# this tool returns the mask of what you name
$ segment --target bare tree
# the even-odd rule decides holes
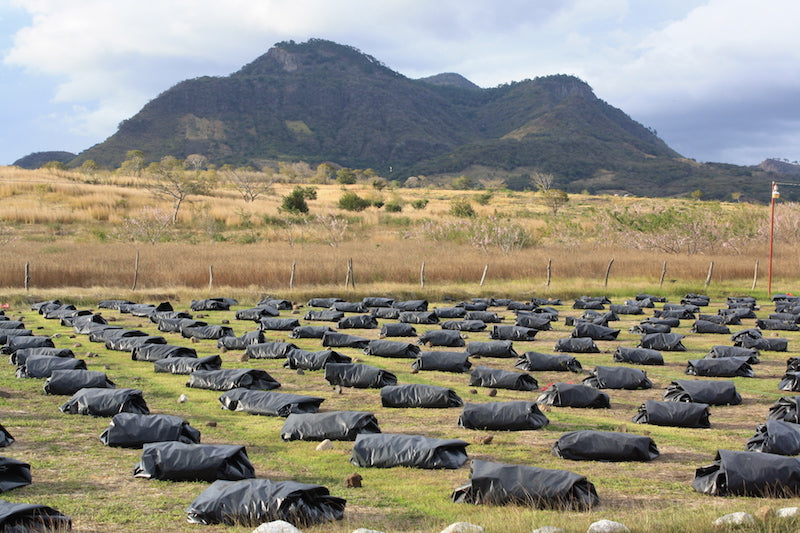
[[[144,186],[155,196],[171,200],[173,202],[172,221],[173,226],[177,223],[177,219],[180,208],[189,195],[207,194],[213,184],[198,171],[192,172],[184,171],[183,162],[172,156],[166,156],[158,163],[154,163],[148,166],[149,182]]]
[[[224,178],[235,187],[246,203],[253,202],[259,196],[269,191],[273,183],[273,173],[271,169],[259,171],[249,167],[241,167],[233,169],[227,169],[223,171]]]
[[[547,193],[551,188],[554,180],[554,176],[552,174],[540,172],[534,172],[531,176],[531,180],[542,193]]]
[[[171,217],[170,213],[157,207],[143,207],[137,215],[124,218],[123,224],[116,230],[115,237],[121,240],[146,241],[154,244],[162,240],[169,232],[171,224]]]
[[[345,239],[347,231],[350,222],[345,218],[332,213],[329,213],[324,215],[317,215],[316,220],[326,231],[328,238],[328,242],[331,246],[335,247]]]
[[[208,159],[204,155],[200,154],[189,154],[184,161],[184,166],[187,170],[191,170],[198,171],[204,169],[208,163]]]

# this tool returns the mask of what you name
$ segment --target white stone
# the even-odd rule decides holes
[[[181,394],[178,400],[178,403],[184,403],[188,401],[188,397],[184,394]]]
[[[351,533],[383,533],[383,532],[375,530],[372,530],[364,528],[359,528],[355,530]]]
[[[549,526],[544,526],[534,530],[530,533],[565,533],[565,529],[555,526],[551,526],[547,525]]]
[[[800,515],[800,507],[787,507],[779,509],[775,512],[776,517],[785,518],[795,517]]]
[[[334,446],[330,439],[326,439],[321,442],[320,443],[316,448],[317,451],[321,451],[330,450],[334,448]]]
[[[605,519],[602,519],[591,524],[586,533],[629,533],[629,529],[621,523]]]
[[[719,526],[730,525],[734,526],[751,525],[755,524],[755,519],[751,514],[744,512],[735,512],[723,516],[711,522],[713,526]]]
[[[468,522],[458,522],[450,525],[440,532],[443,533],[484,533],[484,529],[480,526],[475,525]]]
[[[279,520],[277,521],[263,523],[256,528],[252,533],[302,533],[302,531],[286,521]]]

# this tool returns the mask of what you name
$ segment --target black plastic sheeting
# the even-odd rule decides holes
[[[517,504],[539,509],[548,509],[586,511],[598,504],[599,499],[593,484],[584,476],[563,470],[555,470],[523,465],[506,464],[479,460],[472,460],[470,479],[467,484],[456,489],[451,496],[452,502],[491,505]]]
[[[61,370],[79,369],[86,370],[86,365],[85,361],[80,359],[45,356],[31,356],[26,359],[25,363],[17,367],[16,374],[17,378],[49,378],[54,371]]]
[[[192,300],[190,304],[191,311],[203,311],[228,310],[233,305],[237,305],[238,301],[234,299],[222,297],[218,298],[211,298],[199,300]]]
[[[322,321],[337,322],[346,316],[343,311],[330,309],[325,309],[323,310],[310,310],[303,316],[304,320],[311,321]]]
[[[71,519],[67,516],[52,508],[41,504],[15,503],[0,499],[0,529],[5,533],[42,533],[47,531],[62,532],[71,530]]]
[[[114,389],[98,388],[84,388],[75,393],[71,398],[60,407],[61,411],[68,414],[77,414],[108,417],[124,412],[144,414],[149,414],[149,410],[143,397],[141,390],[129,388]]]
[[[495,369],[484,366],[477,366],[471,371],[469,385],[474,386],[488,387],[524,391],[532,391],[538,389],[538,383],[536,379],[529,374],[499,369]]]
[[[112,417],[108,427],[101,434],[99,438],[103,444],[113,447],[140,448],[146,443],[157,442],[175,441],[191,444],[200,443],[201,432],[194,428],[185,420],[177,416],[162,414],[119,413]]]
[[[15,440],[11,433],[4,427],[0,423],[0,447],[6,447],[11,445]]]
[[[284,367],[292,369],[300,369],[313,371],[323,369],[327,364],[334,363],[349,363],[353,360],[350,357],[333,350],[324,350],[313,352],[300,349],[288,351]]]
[[[326,332],[334,332],[334,329],[329,326],[301,326],[293,329],[288,336],[295,339],[304,338],[315,338],[322,339]]]
[[[687,367],[685,373],[690,375],[714,377],[754,377],[754,373],[752,368],[746,358],[732,357],[725,358],[690,360],[687,363]]]
[[[6,457],[0,457],[0,493],[6,492],[18,488],[30,485],[32,481],[30,464],[14,459]]]
[[[697,469],[691,486],[697,491],[708,495],[723,496],[786,497],[800,496],[800,462],[797,458],[767,453],[724,450],[718,450],[714,463]]]
[[[21,349],[28,348],[55,347],[55,346],[51,338],[46,336],[15,336],[7,339],[7,343],[0,348],[0,353],[5,354],[12,354]]]
[[[533,430],[541,429],[549,424],[549,420],[541,411],[536,402],[524,401],[506,401],[508,402],[472,403],[466,403],[458,420],[459,427],[478,430],[514,431]]]
[[[383,407],[398,408],[442,408],[459,407],[463,405],[463,401],[453,390],[446,387],[424,384],[404,384],[385,386],[380,389],[381,402]]]
[[[373,413],[356,411],[330,411],[332,412],[317,413],[291,414],[287,417],[281,430],[281,438],[285,441],[299,440],[310,441],[321,441],[325,439],[343,441],[354,441],[357,435],[363,433],[381,433],[377,419]]]
[[[368,467],[387,468],[401,466],[429,469],[457,469],[466,462],[467,458],[466,448],[469,443],[456,439],[439,439],[416,435],[390,434],[359,434],[356,438],[350,461],[355,465],[361,467]]]
[[[648,400],[639,407],[637,413],[632,419],[633,423],[648,424],[662,426],[696,428],[710,428],[709,418],[710,414],[709,404],[689,402]]]
[[[328,489],[324,486],[290,481],[274,481],[266,479],[248,479],[237,481],[217,480],[191,503],[186,512],[190,523],[209,525],[213,524],[240,525],[248,527],[256,527],[262,523],[280,520],[286,521],[298,527],[306,527],[343,518],[346,499],[331,496]]]
[[[730,329],[727,325],[714,323],[713,322],[697,319],[690,330],[691,333],[706,334],[731,334]]]
[[[378,323],[376,319],[370,315],[365,314],[363,315],[347,316],[341,319],[337,323],[337,327],[340,329],[374,329],[378,327]]]
[[[255,478],[254,468],[247,455],[245,446],[235,445],[188,444],[175,441],[147,443],[143,445],[141,460],[134,466],[133,477],[174,481],[203,481],[228,480],[232,481]]]
[[[105,340],[105,347],[110,350],[121,351],[130,351],[138,346],[149,344],[167,344],[167,340],[162,336],[139,335],[141,336],[128,336],[112,337]]]
[[[281,387],[280,383],[265,371],[257,369],[220,369],[218,370],[197,370],[189,374],[189,381],[185,384],[188,387],[212,390],[225,391],[240,388],[259,390],[271,390]]]
[[[599,353],[600,351],[593,339],[587,337],[585,338],[575,338],[571,337],[567,338],[558,339],[554,347],[555,351],[563,352],[582,353]]]
[[[665,351],[686,351],[685,347],[682,343],[682,341],[685,336],[677,333],[653,333],[643,335],[639,343],[639,347]]]
[[[246,389],[234,389],[221,395],[219,400],[224,408],[233,411],[240,411],[255,415],[286,417],[293,413],[316,413],[325,398],[270,391],[261,391]]]
[[[353,335],[333,331],[325,333],[322,338],[322,347],[347,347],[363,349],[369,344],[369,339]]]
[[[553,383],[537,398],[537,403],[559,407],[594,408],[610,408],[610,399],[608,394],[595,388],[580,384],[562,383]]]
[[[621,330],[586,322],[579,322],[574,328],[570,335],[575,338],[590,338],[594,340],[612,341],[616,339]]]
[[[417,300],[397,301],[392,302],[392,307],[398,309],[402,311],[413,312],[422,312],[427,311],[428,307],[428,302],[422,298]]]
[[[553,454],[564,459],[574,460],[607,461],[611,462],[626,461],[641,461],[646,462],[656,459],[660,454],[654,441],[649,437],[620,432],[589,430],[579,430],[562,434],[552,448]]]
[[[778,388],[783,391],[800,392],[800,372],[794,371],[796,372],[786,372],[779,383]]]
[[[220,369],[222,364],[221,356],[217,355],[212,355],[201,358],[183,357],[171,357],[157,360],[153,362],[155,372],[162,372],[183,375],[190,374],[195,371],[202,370],[207,371]]]
[[[254,330],[246,333],[240,336],[224,336],[218,339],[217,348],[229,350],[244,350],[248,345],[262,343],[266,342],[266,338],[262,330]]]
[[[731,336],[734,346],[740,346],[746,348],[751,348],[763,351],[787,351],[788,347],[788,339],[784,338],[764,338],[760,330],[756,329],[746,329],[738,332]]]
[[[467,311],[464,307],[444,307],[440,308],[435,308],[434,311],[437,317],[441,319],[458,319],[462,318],[466,315]]]
[[[337,385],[346,387],[363,388],[380,388],[397,383],[397,378],[393,373],[373,366],[363,364],[351,363],[331,363],[325,366],[325,379],[333,386]]]
[[[472,356],[504,358],[516,358],[520,355],[513,349],[513,341],[509,340],[497,340],[495,341],[472,341],[467,344],[466,351]]]
[[[510,325],[494,325],[490,333],[490,338],[496,340],[525,341],[533,341],[539,330],[522,326]]]
[[[749,439],[745,446],[745,451],[750,451],[792,456],[800,454],[800,425],[793,423],[780,420],[767,420],[765,424],[761,424],[756,427],[754,436]]]
[[[417,335],[416,329],[412,325],[405,323],[387,323],[382,326],[380,332],[380,337],[416,337]]]
[[[131,359],[138,361],[147,361],[154,362],[161,359],[181,357],[182,358],[196,358],[197,354],[194,348],[168,344],[145,344],[133,348],[131,351]]]
[[[259,328],[263,330],[269,330],[288,331],[300,326],[299,320],[295,318],[267,317],[264,317],[259,320]]]
[[[416,358],[420,352],[420,348],[414,344],[405,342],[380,339],[370,340],[363,352],[367,355],[395,358]]]
[[[782,420],[800,425],[800,396],[796,396],[792,397],[780,397],[770,408],[767,415],[767,419]]]
[[[644,371],[636,368],[620,367],[597,366],[594,370],[590,372],[590,376],[581,381],[585,385],[601,389],[624,389],[629,390],[650,389],[653,385]]]
[[[662,354],[657,350],[646,348],[633,348],[620,346],[616,348],[612,359],[616,362],[649,365],[664,365],[664,360]]]
[[[42,347],[44,348],[31,348],[21,349],[10,355],[9,359],[10,363],[18,366],[24,364],[29,357],[44,356],[67,358],[74,358],[75,354],[71,349]]]
[[[269,342],[250,344],[245,348],[245,355],[250,359],[284,359],[289,351],[294,350],[299,348],[295,344],[281,341],[267,341]]]
[[[441,323],[440,327],[445,330],[453,330],[465,332],[479,332],[484,330],[488,327],[485,322],[477,320],[448,320]]]
[[[469,354],[465,352],[437,351],[426,351],[420,353],[417,358],[412,364],[412,369],[419,371],[429,371],[434,370],[461,373],[468,372],[472,365],[469,359]]]
[[[538,316],[534,314],[525,315],[519,314],[515,321],[515,325],[543,331],[551,330],[552,328],[550,319],[546,317]]]
[[[185,338],[193,338],[203,340],[213,339],[216,340],[225,337],[234,337],[234,332],[232,328],[228,326],[209,324],[209,325],[193,327],[185,327],[181,329],[181,335]]]
[[[115,388],[115,384],[108,378],[105,372],[79,369],[73,370],[55,370],[47,380],[44,385],[44,390],[47,394],[60,395],[71,395],[83,388]]]
[[[309,307],[317,307],[330,308],[334,303],[344,301],[343,299],[336,297],[316,297],[309,300],[306,305]]]
[[[519,358],[515,365],[516,368],[529,371],[569,371],[578,373],[582,371],[582,366],[578,360],[573,356],[568,354],[549,354],[530,351],[522,354]]]
[[[271,305],[265,305],[263,306],[257,306],[252,308],[237,310],[235,314],[235,320],[249,320],[257,322],[262,318],[279,316],[279,310]]]
[[[431,346],[460,347],[466,346],[459,330],[430,330],[425,332],[419,337],[418,342],[420,345],[425,344]]]
[[[401,311],[398,316],[398,321],[402,323],[429,325],[437,324],[439,322],[439,318],[434,311]]]
[[[677,380],[670,383],[663,396],[665,400],[672,401],[701,403],[711,405],[739,405],[743,401],[740,395],[736,390],[734,381],[722,380]]]
[[[734,346],[718,345],[714,345],[705,357],[707,359],[711,359],[731,357],[744,357],[750,365],[759,363],[759,354],[757,350],[750,348],[746,348]]]

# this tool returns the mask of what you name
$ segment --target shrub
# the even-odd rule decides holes
[[[354,192],[348,191],[341,196],[338,202],[339,208],[350,211],[362,211],[373,204],[371,201],[363,198]]]
[[[449,213],[454,216],[461,218],[468,218],[475,217],[476,213],[469,200],[462,198],[458,198],[451,201],[450,206]]]
[[[307,213],[309,210],[306,199],[316,199],[317,193],[316,188],[312,187],[306,187],[296,186],[289,195],[284,196],[280,210],[284,212],[297,214],[300,213]]]
[[[486,192],[479,194],[474,197],[475,202],[481,205],[488,205],[494,194],[490,191],[486,191]]]
[[[395,201],[391,201],[387,203],[386,203],[384,207],[385,211],[390,212],[400,212],[402,211],[402,207],[399,202]]]
[[[427,205],[428,203],[428,199],[422,198],[424,199],[418,199],[411,202],[412,207],[415,209],[420,210],[424,209]]]

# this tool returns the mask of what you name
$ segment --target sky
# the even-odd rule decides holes
[[[136,114],[145,104],[180,81],[201,76],[228,76],[281,41],[319,38],[353,46],[409,79],[453,71],[486,88],[552,74],[573,74],[591,85],[596,96],[653,130],[674,150],[697,161],[754,165],[768,158],[800,160],[800,3],[796,0],[436,0],[111,0],[0,0],[0,165],[7,165],[32,152],[58,150],[79,153],[113,134],[121,121]]]

